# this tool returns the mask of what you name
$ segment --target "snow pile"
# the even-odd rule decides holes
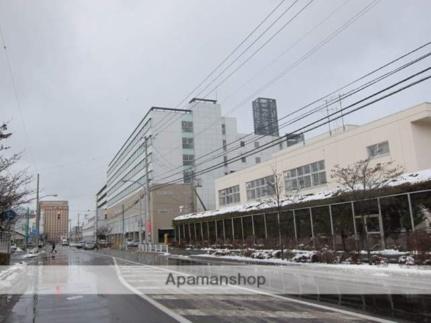
[[[212,210],[181,215],[176,217],[174,220],[178,221],[179,220],[196,219],[232,213],[239,213],[276,207],[278,202],[273,198],[269,198],[261,201],[253,201],[242,204],[225,207],[219,210]],[[400,175],[396,178],[389,180],[384,186],[389,187],[398,186],[404,184],[414,184],[431,180],[431,169],[430,169]],[[330,190],[313,194],[313,193],[293,196],[282,200],[280,205],[285,206],[302,202],[306,202],[330,198],[339,193],[339,190]]]

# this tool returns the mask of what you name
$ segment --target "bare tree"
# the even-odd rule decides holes
[[[380,188],[386,184],[389,180],[402,174],[403,168],[397,165],[393,166],[393,161],[382,163],[372,163],[372,159],[365,159],[344,167],[337,165],[331,170],[331,178],[333,178],[344,188],[346,188],[363,196],[366,191]]]
[[[368,191],[383,187],[388,181],[402,174],[403,170],[401,166],[397,165],[393,165],[393,161],[382,163],[374,163],[370,158],[361,160],[345,167],[337,165],[331,170],[331,178],[335,179],[338,184],[343,188],[352,192],[354,201],[365,198]],[[369,264],[371,262],[370,249],[368,243],[368,238],[365,227],[365,215],[362,213],[362,218],[363,228],[361,234],[363,244],[367,250]]]
[[[26,185],[30,183],[31,177],[27,175],[25,170],[23,171],[14,172],[13,167],[16,163],[21,158],[21,154],[12,154],[8,157],[4,152],[10,148],[3,143],[12,135],[7,129],[7,124],[2,124],[0,127],[0,230],[5,230],[9,223],[8,220],[1,217],[2,214],[13,207],[26,203],[26,198],[30,192],[26,189]]]

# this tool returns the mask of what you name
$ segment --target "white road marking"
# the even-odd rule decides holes
[[[323,305],[309,302],[284,296],[278,295],[256,290],[238,286],[233,286],[233,287],[247,290],[254,293],[271,297],[287,301],[294,303],[316,308],[330,311],[340,313],[346,315],[355,317],[361,319],[382,323],[392,323],[396,321],[394,321],[378,318],[369,315],[353,312],[350,311]],[[147,267],[151,267],[156,268],[159,270],[169,271],[163,268],[159,268],[156,266],[146,265],[120,257],[114,256],[108,256],[113,258],[116,266],[118,266],[115,258],[121,259],[121,260],[129,263]],[[183,275],[185,273],[177,272]],[[170,272],[175,272],[174,270]],[[148,296],[145,297],[149,298]]]
[[[179,314],[178,314],[170,309],[144,294],[135,288],[130,285],[122,276],[121,274],[116,260],[114,256],[112,258],[114,262],[116,271],[118,278],[123,285],[131,291],[137,295],[144,299],[151,304],[161,311],[168,315],[179,322],[184,323],[190,323],[192,322],[188,320]]]

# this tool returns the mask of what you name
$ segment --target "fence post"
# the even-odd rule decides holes
[[[412,232],[416,231],[415,230],[414,218],[413,213],[413,209],[411,200],[411,196],[410,193],[407,193],[407,196],[409,208],[410,221],[411,221]]]
[[[332,205],[330,204],[328,205],[329,209],[330,223],[331,227],[331,231],[332,241],[333,249],[335,252],[336,246],[335,241],[335,237],[333,221],[332,209]]]
[[[235,234],[234,225],[234,221],[232,217],[231,219],[232,233],[232,241],[236,240],[235,239]]]
[[[240,217],[241,221],[241,230],[243,245],[244,243],[244,232],[243,221],[243,217]]]
[[[379,223],[380,235],[381,239],[382,249],[385,249],[385,245],[384,230],[382,215],[380,199],[380,197],[378,197],[377,200],[379,216]],[[366,238],[368,239],[368,233]]]
[[[225,227],[225,219],[222,220],[223,232],[223,242],[226,243],[226,234],[225,230],[226,232]]]
[[[252,216],[251,214],[252,229],[253,240],[253,244],[255,244],[256,243],[255,234],[254,217],[253,214]]]
[[[217,220],[214,220],[215,228],[215,242],[217,242],[218,238],[218,231],[217,224]]]
[[[266,213],[263,213],[264,225],[265,239],[268,239],[267,228],[266,217]]]
[[[316,246],[315,239],[314,228],[312,212],[312,208],[310,206],[309,210],[309,214],[310,220],[311,231],[313,243],[313,247],[315,250]]]
[[[295,209],[292,210],[293,216],[293,222],[294,230],[295,240],[298,241],[298,238],[296,224],[296,214]]]

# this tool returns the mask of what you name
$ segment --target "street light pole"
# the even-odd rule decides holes
[[[39,248],[40,222],[40,209],[39,190],[39,172],[37,175],[37,182],[36,187],[37,185],[36,192],[36,244],[37,248]]]

